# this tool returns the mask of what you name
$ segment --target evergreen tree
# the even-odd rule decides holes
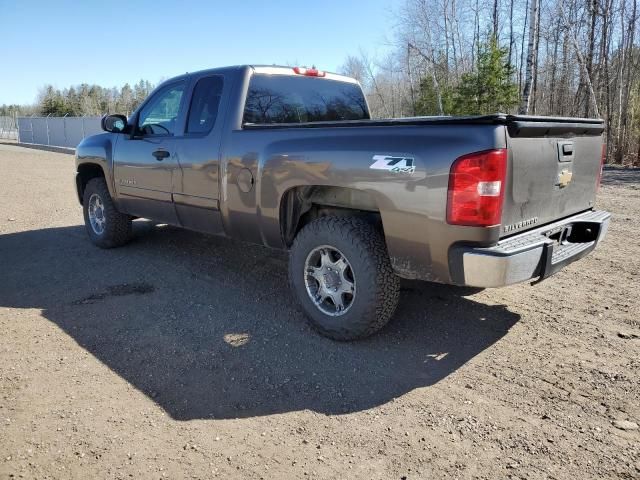
[[[67,113],[64,98],[61,92],[53,88],[50,84],[46,88],[40,103],[41,104],[40,113],[44,116],[63,116]]]
[[[120,91],[120,94],[116,104],[117,106],[116,108],[118,112],[124,114],[128,116],[133,110],[134,94],[133,90],[127,82]]]
[[[70,87],[69,89],[63,92],[68,113],[71,116],[76,116],[81,115],[80,102],[76,91],[74,87]]]
[[[418,97],[415,106],[415,114],[431,116],[440,114],[439,109],[436,88],[432,77],[428,76],[423,78],[420,82]],[[447,85],[444,86],[440,85],[440,92],[444,113],[449,114],[453,109],[453,90]]]
[[[461,81],[455,90],[452,113],[462,115],[475,115],[509,111],[518,105],[519,97],[517,84],[513,82],[514,68],[508,62],[508,49],[500,47],[495,37],[491,36],[489,42],[482,46],[479,53],[476,71],[462,75]]]
[[[143,102],[152,90],[151,84],[147,81],[141,79],[134,87],[134,100],[133,109],[137,108],[138,105]]]

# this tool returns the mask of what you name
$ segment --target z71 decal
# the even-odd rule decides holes
[[[400,157],[381,155],[375,155],[371,158],[375,161],[370,167],[370,169],[385,170],[395,173],[406,173],[413,174],[415,171],[414,158],[408,157]]]

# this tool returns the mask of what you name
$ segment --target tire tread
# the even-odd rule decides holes
[[[98,246],[105,249],[118,247],[124,245],[130,241],[132,237],[132,222],[131,217],[118,211],[111,197],[104,178],[102,176],[90,179],[85,188],[83,199],[83,206],[86,229],[92,242]],[[99,236],[94,233],[88,219],[88,204],[90,196],[94,193],[98,193],[103,201],[105,209],[106,225],[106,230],[103,236]]]
[[[297,235],[292,246],[292,255],[296,255],[303,245],[310,243],[321,234],[326,232],[333,238],[347,241],[361,257],[363,268],[355,273],[356,279],[366,277],[375,278],[375,291],[362,315],[339,328],[327,328],[310,318],[311,325],[322,334],[336,340],[351,340],[360,339],[371,335],[386,325],[394,314],[398,302],[400,289],[399,280],[392,268],[384,239],[380,231],[364,219],[354,216],[326,216],[315,220],[305,226]],[[290,279],[293,289],[297,292],[293,270],[290,263]],[[364,291],[355,294],[365,295]]]

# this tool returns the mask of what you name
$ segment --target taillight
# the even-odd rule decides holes
[[[598,175],[597,174],[596,193],[599,191],[604,165],[606,161],[606,154],[607,152],[606,147],[606,143],[603,143],[602,146],[601,159],[601,163]]]
[[[315,67],[310,68],[302,67],[294,67],[293,70],[296,74],[315,77],[325,77],[326,73],[327,72],[317,70]]]
[[[449,178],[447,212],[447,222],[450,224],[472,226],[490,226],[499,224],[501,219],[508,152],[507,149],[495,149],[465,155],[456,159],[451,168]]]

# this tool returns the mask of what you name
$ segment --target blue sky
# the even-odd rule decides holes
[[[253,0],[217,1],[117,0],[108,2],[93,0],[0,0],[0,103],[33,103],[40,87],[49,84],[62,88],[85,82],[110,87],[136,82],[143,77],[155,84],[162,78],[210,67],[250,63],[297,63],[335,71],[348,54],[357,54],[361,47],[371,54],[384,52],[393,36],[393,10],[400,0],[349,0],[303,1],[280,0],[262,1]]]

